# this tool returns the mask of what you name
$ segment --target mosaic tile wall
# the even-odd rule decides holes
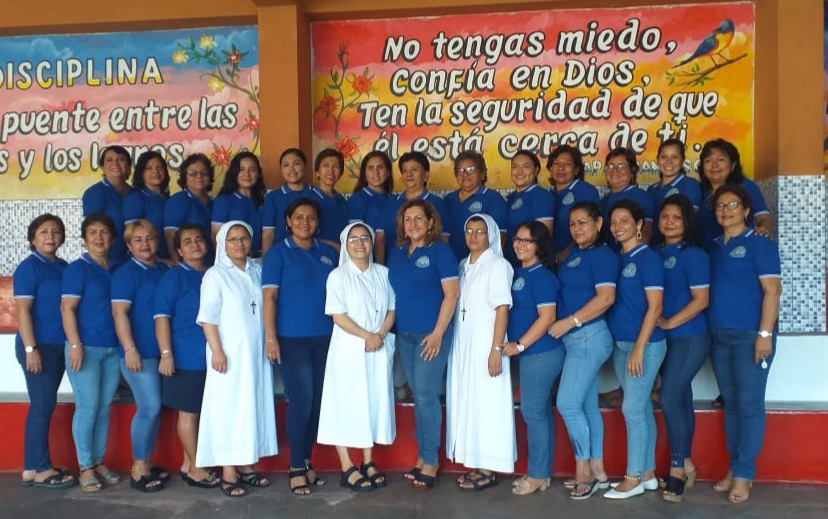
[[[760,182],[759,185],[775,219],[783,273],[783,292],[781,304],[779,328],[782,333],[818,333],[826,331],[826,260],[828,253],[828,193],[824,176],[784,176]],[[39,214],[47,210],[62,217],[67,226],[67,239],[59,255],[70,262],[82,253],[80,234],[81,206],[79,199],[64,199],[45,202],[31,201],[0,201],[0,221],[4,222],[0,230],[0,276],[11,276],[16,266],[29,252],[25,237],[28,223]]]

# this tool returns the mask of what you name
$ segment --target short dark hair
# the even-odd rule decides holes
[[[576,169],[575,174],[575,179],[584,180],[585,173],[584,170],[584,165],[581,153],[578,148],[564,144],[557,147],[549,156],[547,160],[546,169],[551,169],[553,162],[562,154],[567,153],[571,156]]]
[[[631,175],[631,181],[629,185],[635,185],[639,168],[637,163],[635,154],[631,149],[624,147],[618,147],[611,150],[606,156],[604,164],[607,165],[611,159],[621,156],[624,157],[630,169]]]
[[[550,233],[546,225],[536,220],[529,220],[519,225],[515,232],[515,236],[519,230],[524,228],[528,230],[531,238],[536,246],[538,258],[543,265],[550,270],[555,270],[555,262],[553,246]]]
[[[176,250],[181,247],[181,238],[184,232],[189,231],[198,231],[201,236],[206,240],[203,229],[200,225],[192,223],[184,223],[179,226],[176,230],[173,237],[173,245]]]
[[[150,160],[155,159],[159,160],[164,171],[164,179],[161,185],[161,193],[165,198],[169,196],[169,192],[170,176],[167,162],[159,152],[153,150],[149,150],[139,155],[132,176],[132,187],[136,190],[143,190],[146,186],[145,181],[143,176],[145,171],[148,166]]]
[[[386,153],[376,150],[374,150],[365,155],[360,164],[360,171],[358,179],[353,191],[355,193],[363,188],[367,186],[366,172],[369,161],[374,158],[380,158],[388,171],[388,175],[383,185],[383,187],[386,193],[391,193],[393,190],[393,185],[392,164],[390,159]]]
[[[517,150],[511,160],[519,156],[523,156],[529,158],[532,162],[536,170],[540,170],[541,166],[540,161],[535,153],[525,149]]]
[[[740,154],[737,148],[731,142],[718,138],[705,143],[701,151],[698,172],[702,188],[704,192],[710,192],[712,189],[712,184],[704,173],[704,160],[710,156],[713,150],[717,150],[728,156],[730,160],[734,165],[733,169],[729,174],[725,181],[726,184],[738,184],[745,179],[740,159]]]
[[[126,158],[128,173],[132,166],[132,159],[130,154],[127,149],[122,146],[118,145],[109,145],[103,149],[100,153],[99,160],[99,166],[102,167],[105,160],[105,157],[108,152],[114,152],[116,155],[125,157]]]
[[[323,160],[331,157],[336,158],[339,164],[341,173],[344,169],[344,158],[343,154],[335,149],[331,148],[328,148],[321,151],[316,157],[314,163],[314,171],[319,171],[319,169]]]
[[[454,166],[455,174],[460,162],[464,160],[470,160],[474,161],[476,167],[482,174],[482,183],[485,184],[487,179],[487,168],[485,160],[482,154],[472,150],[467,150],[460,152],[454,160]]]
[[[742,206],[750,212],[752,212],[752,200],[749,194],[745,188],[738,184],[730,184],[728,183],[718,189],[712,197],[711,202],[712,206],[714,209],[720,197],[727,193],[733,194],[739,198],[742,204]]]
[[[414,151],[403,153],[403,155],[398,159],[398,167],[402,173],[402,168],[403,164],[410,161],[414,161],[420,164],[424,171],[429,172],[430,170],[430,163],[426,155],[420,152]]]
[[[197,162],[202,162],[205,166],[208,172],[208,185],[206,189],[208,192],[212,190],[215,174],[214,166],[213,165],[207,156],[202,153],[195,153],[186,157],[179,167],[179,175],[177,181],[178,184],[181,189],[186,189],[186,185],[187,169],[193,164]]]
[[[322,212],[320,204],[314,200],[306,197],[299,197],[288,204],[283,215],[286,222],[299,207],[304,206],[309,206],[313,208],[317,217],[321,222]]]
[[[65,225],[61,218],[51,213],[44,213],[33,219],[30,223],[27,230],[27,238],[30,250],[34,251],[35,249],[33,242],[37,231],[42,225],[48,222],[54,222],[58,227],[63,237],[59,245],[60,247],[65,241]]]
[[[603,216],[599,207],[598,204],[591,200],[584,200],[574,203],[569,212],[569,217],[570,219],[573,212],[579,210],[584,210],[587,214],[588,218],[596,222],[601,218],[603,222]],[[593,244],[598,245],[604,242],[603,234],[600,229]]]
[[[235,193],[238,189],[238,177],[241,167],[241,161],[246,158],[254,161],[259,172],[258,178],[251,190],[251,199],[258,208],[263,205],[266,192],[260,160],[257,155],[249,151],[242,151],[233,156],[227,169],[219,195],[227,195]]]
[[[613,213],[617,210],[627,210],[631,215],[636,223],[640,222],[644,223],[646,219],[644,211],[639,203],[631,199],[622,199],[614,203],[610,210],[608,217],[611,218]]]
[[[297,148],[286,148],[281,154],[279,160],[280,164],[285,157],[290,154],[295,155],[302,161],[305,166],[307,166],[307,160],[306,156],[302,150]]]
[[[92,224],[96,223],[100,223],[106,226],[113,238],[117,237],[117,233],[115,224],[111,217],[103,213],[91,213],[86,216],[82,222],[81,229],[82,238],[85,240],[88,227]]]

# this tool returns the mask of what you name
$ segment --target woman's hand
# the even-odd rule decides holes
[[[267,359],[272,363],[275,362],[278,364],[281,364],[281,358],[280,345],[277,339],[267,339],[265,349]]]
[[[171,377],[175,373],[174,364],[174,359],[171,353],[166,355],[162,355],[159,361],[158,371],[162,376]]]
[[[633,349],[628,358],[628,374],[632,377],[639,377],[643,375],[643,365],[644,347],[635,346]]]
[[[82,366],[84,353],[83,346],[78,345],[77,347],[70,347],[69,353],[69,357],[70,369],[76,372],[80,371]]]
[[[674,328],[674,327],[671,322],[670,318],[664,318],[663,316],[659,316],[656,321],[656,326],[657,326],[663,330],[670,330]]]
[[[125,364],[128,370],[134,372],[140,372],[142,367],[141,358],[139,353],[137,349],[133,347],[132,349],[125,353]]]
[[[517,349],[517,342],[506,342],[503,347],[503,354],[510,357],[518,355],[520,353]]]
[[[426,361],[430,361],[439,355],[442,343],[443,336],[435,331],[433,331],[420,342],[423,347],[420,356]]]
[[[41,373],[42,369],[42,363],[40,354],[38,350],[34,349],[31,353],[26,353],[26,369],[29,373],[36,374]]]
[[[753,229],[755,234],[761,236],[765,237],[770,238],[770,229],[762,225],[755,225],[754,229]]]
[[[226,373],[227,367],[227,360],[226,356],[222,350],[217,351],[219,352],[213,352],[211,361],[211,365],[214,370],[220,373]]]
[[[571,330],[575,326],[574,321],[571,317],[569,318],[564,318],[554,322],[549,330],[549,334],[554,338],[559,339]]]
[[[755,363],[758,364],[767,357],[772,354],[772,337],[764,337],[758,336],[755,342]]]
[[[376,333],[371,333],[365,340],[365,352],[371,352],[378,351],[383,345],[383,338],[380,334]]]
[[[496,377],[502,373],[502,352],[498,351],[491,347],[490,353],[488,359],[488,370],[490,377]]]

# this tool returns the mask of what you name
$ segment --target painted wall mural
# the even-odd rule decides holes
[[[312,24],[313,138],[314,153],[331,146],[341,150],[348,160],[340,191],[349,191],[356,179],[360,158],[373,149],[385,150],[393,159],[412,149],[424,152],[433,160],[431,189],[455,189],[450,160],[465,148],[481,151],[488,161],[490,188],[510,187],[508,161],[518,149],[530,149],[545,157],[559,143],[577,145],[585,156],[589,181],[603,184],[603,158],[612,147],[629,146],[639,155],[641,184],[657,181],[655,155],[660,140],[679,136],[688,146],[688,167],[694,167],[703,142],[719,136],[732,141],[740,149],[747,174],[753,176],[754,7],[750,2],[622,9],[562,10],[421,18],[320,22]]]

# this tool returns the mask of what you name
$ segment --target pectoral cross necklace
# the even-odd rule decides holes
[[[256,309],[257,303],[254,301],[256,300],[252,300],[250,304],[252,311],[253,315],[256,315]]]

